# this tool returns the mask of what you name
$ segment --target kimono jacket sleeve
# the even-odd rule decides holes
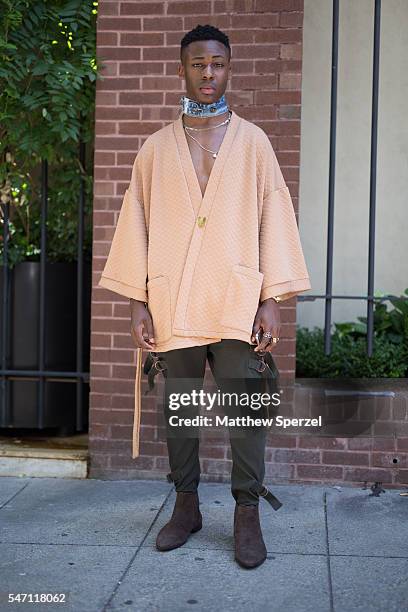
[[[141,161],[140,150],[133,165],[130,183],[124,195],[118,219],[107,260],[98,285],[127,297],[147,303],[147,248],[148,242],[147,229],[143,199]]]
[[[311,284],[302,249],[296,218],[290,193],[285,181],[277,160],[276,155],[268,138],[266,137],[265,145],[266,153],[264,168],[263,186],[264,186],[259,238],[260,250],[260,270],[264,275],[260,296],[260,302],[272,297],[279,297],[283,301],[311,288]]]

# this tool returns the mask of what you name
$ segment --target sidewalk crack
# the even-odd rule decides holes
[[[121,584],[125,578],[129,571],[129,570],[143,545],[150,533],[168,500],[171,495],[173,487],[171,487],[163,502],[154,518],[137,548],[119,579],[107,601],[102,608],[102,612],[106,612],[109,608],[110,604],[114,598]]]
[[[30,484],[30,481],[28,481],[17,491],[8,499],[2,504],[0,506],[0,510],[1,510],[13,500],[18,495]]]
[[[329,587],[330,612],[334,612],[334,607],[333,590],[331,570],[331,563],[329,541],[328,525],[327,506],[327,493],[325,490],[323,494],[324,508],[325,527],[326,543],[326,553],[327,567]]]

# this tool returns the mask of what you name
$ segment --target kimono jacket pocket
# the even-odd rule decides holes
[[[222,326],[228,327],[241,330],[250,334],[251,333],[255,315],[258,307],[264,274],[252,268],[238,264],[231,267],[231,269],[220,322]]]

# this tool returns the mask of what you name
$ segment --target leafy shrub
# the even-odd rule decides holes
[[[77,222],[80,185],[83,179],[85,191],[85,255],[90,258],[92,239],[92,212],[93,152],[91,146],[87,147],[86,169],[79,164],[78,145],[80,140],[86,143],[93,143],[95,83],[99,68],[96,59],[96,3],[89,0],[0,0],[0,197],[3,205],[10,204],[10,235],[8,247],[9,266],[24,260],[39,260],[40,251],[41,159],[47,160],[49,181],[47,233],[47,259],[51,261],[74,261],[77,256]],[[2,206],[1,226],[3,226],[4,210]],[[0,255],[3,243],[0,238]]]
[[[342,323],[335,323],[331,341],[331,355],[325,355],[324,348],[324,330],[314,326],[313,330],[298,327],[297,332],[296,363],[296,376],[301,377],[319,377],[323,378],[350,377],[354,378],[365,377],[393,378],[408,377],[408,301],[401,298],[388,298],[394,307],[389,311],[384,303],[376,302],[374,310],[374,324],[373,353],[371,357],[367,357],[367,326],[366,317],[358,317],[359,323],[348,322]],[[408,295],[408,288],[403,294]]]

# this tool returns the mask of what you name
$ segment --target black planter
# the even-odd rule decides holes
[[[44,322],[45,327],[44,370],[58,372],[76,371],[77,281],[77,263],[46,263],[45,313]],[[6,369],[21,370],[39,370],[38,358],[40,334],[40,262],[21,262],[9,271],[9,279],[8,288],[9,304],[7,360]],[[3,387],[0,387],[0,413],[3,419],[0,426],[11,428],[38,428],[39,401],[38,392],[39,383],[33,376],[19,377],[10,376],[8,380],[8,400],[5,414],[1,414]],[[69,379],[59,378],[49,378],[45,380],[43,428],[59,428],[65,433],[76,431],[76,384]],[[83,366],[85,371],[89,373],[90,334],[91,262],[84,262],[83,300]],[[89,383],[84,383],[83,388],[83,422],[81,431],[86,428],[88,421],[89,397]],[[0,276],[0,322],[3,312],[3,284]],[[0,345],[3,349],[2,329],[0,324]],[[1,275],[4,270],[0,267]]]

